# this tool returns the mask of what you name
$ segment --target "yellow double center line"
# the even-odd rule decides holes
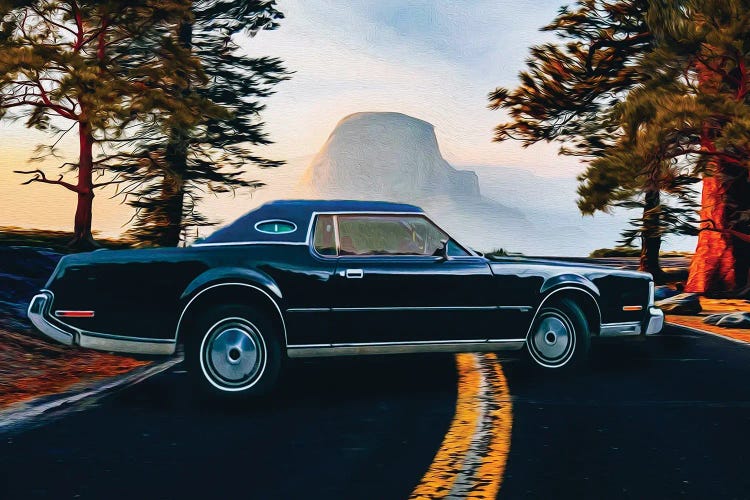
[[[486,499],[496,497],[501,484],[510,447],[512,424],[512,407],[506,379],[495,354],[458,354],[456,358],[458,373],[458,395],[455,415],[448,432],[429,469],[411,495],[410,499],[461,498]]]

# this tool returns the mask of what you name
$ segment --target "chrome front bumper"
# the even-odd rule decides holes
[[[34,296],[29,305],[27,312],[28,317],[34,326],[42,333],[48,337],[60,343],[67,345],[73,345],[75,336],[73,332],[68,332],[57,326],[49,322],[45,317],[51,302],[51,294],[43,292]]]
[[[647,324],[646,335],[653,335],[658,333],[662,330],[664,323],[664,313],[658,308],[653,306],[649,308],[649,316]]]
[[[664,314],[659,308],[651,306],[648,310],[648,317],[643,321],[637,321],[614,323],[605,323],[601,325],[599,337],[631,337],[640,336],[645,333],[645,335],[653,335],[658,333],[662,330],[664,322]]]

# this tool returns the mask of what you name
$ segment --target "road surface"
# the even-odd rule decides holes
[[[180,366],[106,398],[90,408],[26,431],[0,437],[0,499],[56,498],[105,498],[406,499],[414,492],[454,425],[459,376],[454,355],[419,355],[294,362],[276,394],[259,404],[208,402],[192,393]],[[505,472],[498,478],[499,498],[749,498],[750,492],[750,347],[714,337],[691,334],[667,327],[663,336],[640,343],[598,345],[591,368],[571,375],[539,373],[517,359],[502,360],[499,369],[507,383],[506,403],[512,405],[512,422],[500,419],[496,435],[510,438],[510,451],[493,448]]]

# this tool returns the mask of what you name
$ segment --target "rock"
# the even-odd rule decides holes
[[[356,199],[393,201],[418,205],[434,218],[447,232],[469,246],[487,251],[501,247],[536,255],[548,253],[554,254],[558,246],[549,241],[552,237],[564,241],[573,239],[584,240],[587,234],[567,227],[557,227],[553,230],[534,228],[521,210],[481,195],[478,175],[473,171],[457,169],[444,159],[439,148],[433,125],[422,120],[399,113],[385,112],[363,112],[347,116],[338,123],[325,143],[309,164],[296,188],[296,197],[318,199]]]
[[[30,247],[0,247],[0,326],[11,329],[18,330],[28,328],[29,324],[26,315],[26,309],[31,298],[44,284],[62,256],[47,249]]]
[[[728,328],[750,328],[750,312],[737,312],[724,315],[716,324],[718,326]]]
[[[694,293],[681,293],[660,301],[655,302],[656,306],[662,309],[665,313],[669,313],[679,315],[697,315],[702,309],[700,304],[699,295]]]
[[[718,313],[716,314],[712,314],[708,316],[707,316],[701,321],[704,323],[711,325],[716,325],[721,319],[725,317],[728,313]]]
[[[661,301],[679,294],[680,292],[668,286],[656,286],[654,294],[656,301]]]
[[[0,273],[25,277],[30,278],[47,279],[62,255],[52,252],[47,249],[39,249],[32,247],[9,246],[9,247],[0,246]]]

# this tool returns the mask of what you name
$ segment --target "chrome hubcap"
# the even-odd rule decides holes
[[[557,312],[551,311],[546,311],[541,315],[531,338],[531,346],[530,346],[543,363],[554,365],[563,364],[570,355],[574,347],[575,341],[572,325],[568,319],[563,315]]]
[[[258,330],[250,323],[240,318],[228,318],[214,325],[204,339],[201,351],[201,363],[207,376],[213,384],[229,389],[247,387],[249,382],[255,382],[265,365],[265,346]]]

